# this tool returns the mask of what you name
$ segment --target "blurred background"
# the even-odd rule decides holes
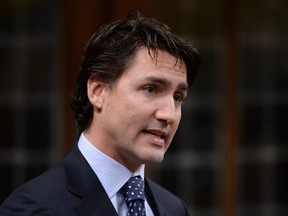
[[[284,0],[173,0],[80,0],[1,0],[0,6],[0,203],[16,187],[59,162],[76,142],[76,131],[70,106],[70,100],[79,66],[82,49],[91,34],[104,23],[126,16],[127,12],[135,8],[147,16],[152,16],[167,23],[175,32],[188,40],[202,53],[203,61],[199,75],[183,108],[183,116],[180,128],[162,164],[147,168],[147,175],[183,199],[188,205],[192,216],[288,216],[288,62],[288,1]]]

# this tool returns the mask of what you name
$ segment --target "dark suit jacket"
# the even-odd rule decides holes
[[[116,216],[118,215],[99,180],[79,150],[76,145],[69,155],[65,158],[61,164],[30,181],[14,191],[2,204],[0,208],[0,216],[29,216],[33,215],[48,216]],[[149,203],[156,216],[180,216],[188,215],[187,210],[183,202],[178,198],[163,188],[147,178],[145,180],[145,192]]]

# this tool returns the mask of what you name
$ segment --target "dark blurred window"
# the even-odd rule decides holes
[[[44,171],[59,161],[60,157],[61,124],[60,89],[61,76],[60,69],[60,48],[59,44],[60,38],[59,24],[60,18],[58,1],[54,0],[45,0],[37,1],[33,0],[21,1],[9,1],[3,0],[0,4],[0,69],[1,73],[0,84],[0,138],[1,142],[0,149],[0,170],[1,174],[0,183],[0,203],[14,189],[21,184]]]

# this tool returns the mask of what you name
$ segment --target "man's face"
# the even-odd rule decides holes
[[[181,109],[182,103],[187,95],[188,88],[186,67],[183,61],[179,60],[176,65],[176,59],[165,51],[158,51],[157,59],[152,59],[146,48],[141,48],[137,53],[135,58],[132,63],[111,89],[106,88],[103,100],[103,105],[95,120],[101,128],[101,133],[95,134],[96,147],[114,159],[126,166],[131,170],[136,170],[142,163],[158,163],[162,161],[165,153],[169,146],[178,127],[181,116]]]

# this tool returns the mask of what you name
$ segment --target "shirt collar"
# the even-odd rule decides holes
[[[134,173],[121,164],[100,151],[85,137],[84,133],[82,133],[79,139],[78,143],[78,147],[80,151],[83,155],[99,179],[110,199],[117,193],[120,189],[128,180],[130,177],[140,175],[144,181],[144,174],[145,164],[141,165],[139,169]]]

